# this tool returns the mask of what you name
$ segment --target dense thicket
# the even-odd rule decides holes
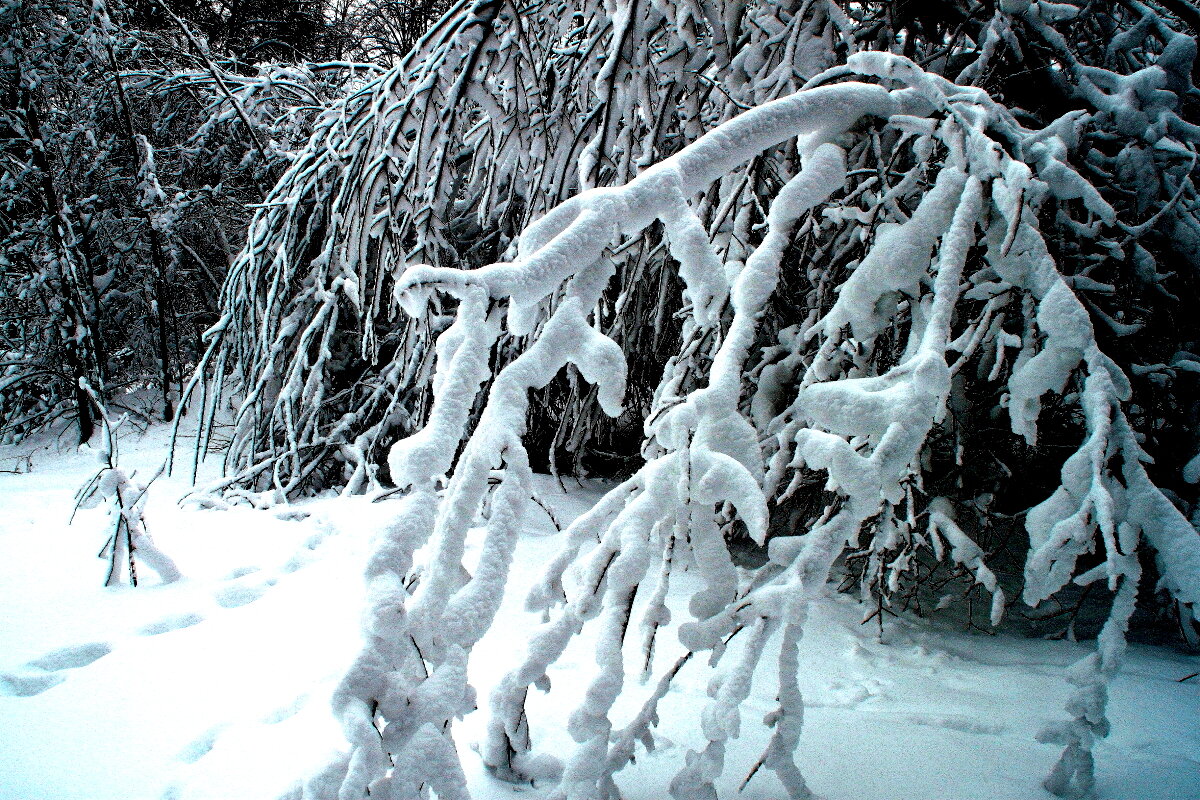
[[[1195,496],[1178,477],[1197,444],[1186,403],[1170,399],[1192,380],[1187,354],[1194,336],[1187,316],[1154,312],[1192,291],[1190,277],[1175,270],[1169,289],[1156,279],[1156,264],[1191,259],[1191,236],[1170,233],[1190,185],[1161,179],[1131,189],[1128,176],[1141,169],[1187,171],[1159,148],[1123,141],[1114,109],[1088,112],[1115,90],[1086,71],[1110,66],[1117,75],[1154,61],[1164,34],[1137,23],[1137,10],[1094,7],[1083,22],[1066,25],[1003,15],[997,24],[986,8],[941,4],[857,6],[828,18],[820,3],[799,17],[774,5],[730,16],[710,9],[672,18],[647,5],[634,11],[659,17],[644,41],[613,44],[609,18],[548,5],[535,15],[494,3],[450,14],[409,59],[355,92],[326,120],[277,193],[282,205],[260,214],[262,237],[241,259],[239,297],[264,296],[278,276],[292,276],[293,285],[265,315],[233,322],[237,330],[280,334],[277,356],[255,355],[229,340],[248,381],[264,382],[289,367],[304,384],[327,387],[320,408],[285,408],[298,394],[255,391],[238,433],[245,438],[227,460],[236,483],[259,490],[278,483],[288,495],[347,481],[344,471],[366,476],[383,467],[387,444],[423,419],[421,356],[426,325],[393,325],[387,293],[397,265],[419,262],[474,267],[502,255],[524,225],[583,186],[616,185],[746,107],[787,93],[849,52],[886,43],[952,77],[983,54],[987,61],[976,81],[1033,127],[1068,109],[1078,109],[1079,147],[1067,155],[1124,219],[1138,220],[1142,227],[1113,237],[1127,259],[1104,259],[1106,244],[1087,245],[1055,208],[1046,212],[1048,224],[1064,228],[1048,240],[1099,321],[1116,358],[1148,368],[1133,375],[1139,431],[1152,437],[1160,481],[1190,500]],[[661,234],[655,226],[617,255],[623,267],[603,306],[601,323],[628,356],[633,374],[627,413],[610,423],[568,373],[535,401],[531,422],[538,458],[612,473],[636,465],[643,421],[667,356],[678,346],[681,288],[665,260]],[[323,266],[325,287],[335,283],[339,314],[320,314],[335,356],[297,360],[301,332],[281,321],[316,317],[317,287],[298,287],[314,260]],[[772,317],[779,330],[801,323],[818,304],[799,269],[788,272]],[[1056,468],[1000,436],[963,449],[971,453],[1003,448],[1009,469],[1033,471],[1047,488]],[[746,193],[769,194],[780,179],[777,158],[759,158],[746,169]],[[1047,423],[1067,431],[1070,413],[1050,408]],[[232,303],[228,314],[259,313],[259,305]],[[1144,223],[1176,194],[1181,194],[1151,225]],[[708,17],[727,20],[709,34]],[[1018,509],[999,493],[1004,514]],[[1187,91],[1177,93],[1183,106],[1195,102]],[[981,52],[987,31],[998,43]],[[1136,32],[1108,44],[1123,27]],[[1138,269],[1119,269],[1134,256]]]
[[[291,150],[307,142],[311,119],[327,105],[329,91],[346,79],[343,66],[249,66],[230,51],[211,51],[196,28],[161,5],[151,20],[150,5],[69,0],[11,0],[0,7],[0,253],[3,278],[0,287],[0,437],[17,439],[61,416],[76,416],[81,441],[93,434],[91,406],[78,380],[85,379],[105,397],[153,394],[138,411],[172,418],[180,386],[198,359],[200,333],[215,321],[220,288],[230,261],[242,244],[250,204],[263,199]],[[262,41],[242,25],[239,41]],[[157,22],[157,30],[138,30],[133,24]]]
[[[347,5],[326,0],[234,0],[230,2],[214,2],[210,0],[172,0],[168,3],[151,0],[126,0],[129,27],[141,31],[174,31],[177,24],[174,17],[184,18],[212,51],[243,63],[276,62],[298,63],[332,55],[340,56],[344,43],[341,38],[349,33],[338,25]]]

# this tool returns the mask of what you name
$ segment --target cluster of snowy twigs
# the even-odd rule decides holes
[[[133,587],[138,585],[138,560],[154,570],[164,584],[180,580],[181,573],[172,559],[156,546],[148,532],[144,517],[144,510],[148,488],[165,468],[165,461],[157,474],[144,484],[135,481],[134,476],[119,466],[115,429],[127,420],[126,416],[114,424],[95,390],[85,382],[81,387],[95,405],[102,427],[103,443],[97,453],[101,468],[77,491],[72,516],[81,509],[91,509],[105,502],[110,520],[109,535],[98,556],[108,561],[109,566],[105,581],[105,586],[121,586],[127,580]]]
[[[418,428],[428,413],[432,339],[449,321],[442,311],[397,323],[390,293],[397,276],[412,262],[471,268],[500,258],[526,226],[582,187],[619,184],[746,107],[796,90],[802,79],[832,64],[827,16],[821,3],[794,10],[765,7],[748,14],[748,39],[735,55],[725,38],[713,39],[701,8],[685,2],[670,12],[643,3],[611,16],[597,3],[578,15],[564,2],[541,3],[539,13],[503,0],[461,1],[395,66],[369,79],[319,119],[310,145],[298,154],[255,219],[223,293],[224,315],[210,333],[212,347],[202,366],[219,382],[232,367],[244,396],[226,458],[226,488],[291,497],[334,484],[356,492],[375,486],[390,442]],[[660,236],[632,240],[621,255],[620,294],[602,311],[607,333],[630,354],[661,351],[677,326],[670,312],[679,299]],[[576,451],[606,423],[577,381],[564,395],[535,402],[533,410],[557,426],[549,449]],[[740,176],[743,203],[775,165],[762,162]],[[656,381],[662,358],[632,356],[640,385]],[[500,359],[513,358],[521,347],[503,337]],[[723,87],[704,75],[715,67],[729,75]],[[648,413],[651,398],[646,392],[636,411]],[[705,213],[731,214],[733,205]]]

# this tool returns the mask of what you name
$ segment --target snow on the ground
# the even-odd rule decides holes
[[[95,557],[107,537],[103,510],[83,511],[68,525],[73,493],[96,469],[95,454],[48,442],[1,450],[0,487],[0,800],[272,800],[345,745],[327,707],[330,691],[359,646],[358,622],[363,598],[361,571],[373,537],[395,505],[359,498],[314,500],[292,509],[183,510],[175,502],[190,487],[182,476],[162,478],[151,487],[146,515],[150,533],[185,573],[181,583],[159,586],[148,572],[139,588],[103,589],[105,563]],[[1089,645],[952,633],[909,622],[889,622],[881,643],[854,601],[833,595],[809,619],[801,656],[806,713],[800,760],[813,791],[830,800],[1047,800],[1039,782],[1059,752],[1034,740],[1043,723],[1063,718],[1064,666],[1085,653]],[[1200,678],[1179,680],[1200,670],[1200,658],[1164,648],[1134,646],[1111,691],[1112,736],[1097,747],[1098,796],[1110,800],[1197,800],[1200,796]],[[560,538],[543,511],[532,506],[501,615],[472,659],[472,680],[481,697],[516,659],[539,618],[523,612],[524,589],[557,549]],[[692,659],[661,706],[655,747],[617,778],[627,800],[659,800],[688,747],[702,743],[697,725],[711,672],[702,659]],[[551,694],[530,696],[529,710],[538,749],[559,757],[570,751],[565,719],[592,674],[587,628],[551,673]],[[730,746],[723,797],[779,798],[779,787],[765,771],[737,790],[767,740],[759,719],[773,708],[772,682],[763,676],[743,711],[742,737]],[[483,712],[461,720],[455,731],[476,800],[544,797],[546,787],[512,787],[490,778],[470,746],[483,735]],[[164,455],[168,432],[154,429],[123,441],[120,465],[151,476]],[[597,499],[600,487],[568,483],[566,493],[547,477],[539,490],[564,523]],[[630,714],[641,688],[631,679],[634,693],[615,713]],[[676,657],[664,646],[660,666]]]

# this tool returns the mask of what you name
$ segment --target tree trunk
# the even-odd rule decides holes
[[[23,89],[22,100],[27,132],[30,137],[33,163],[41,177],[42,197],[47,215],[51,222],[50,232],[58,258],[51,278],[59,293],[63,318],[55,328],[55,335],[60,337],[68,370],[72,380],[80,445],[89,441],[94,432],[94,420],[90,399],[79,382],[89,377],[89,346],[96,338],[87,323],[73,262],[73,255],[68,246],[67,233],[69,228],[54,184],[49,162],[44,147],[39,116],[31,94]]]

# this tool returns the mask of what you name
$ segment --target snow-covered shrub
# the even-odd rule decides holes
[[[207,357],[218,382],[232,369],[244,393],[222,487],[288,496],[333,483],[357,492],[387,479],[405,494],[369,565],[365,647],[334,698],[352,753],[309,787],[315,796],[463,796],[452,722],[476,703],[465,665],[499,606],[536,449],[583,449],[610,418],[641,421],[640,466],[567,530],[566,545],[528,601],[549,620],[531,639],[526,660],[492,696],[484,760],[503,777],[529,778],[532,725],[524,699],[584,625],[598,625],[597,674],[571,721],[579,748],[566,762],[555,797],[615,797],[614,776],[648,738],[658,704],[684,660],[703,652],[717,672],[700,726],[708,744],[690,753],[668,789],[677,797],[712,797],[753,676],[772,667],[779,690],[771,743],[753,770],[773,770],[794,798],[809,796],[795,760],[802,720],[797,651],[810,602],[845,574],[877,609],[920,601],[948,576],[985,601],[987,625],[999,625],[1017,595],[1030,606],[1093,584],[1112,602],[1094,654],[1071,670],[1070,720],[1043,733],[1065,749],[1046,786],[1064,796],[1091,791],[1093,742],[1106,734],[1105,683],[1118,663],[1145,565],[1188,616],[1200,601],[1200,539],[1183,512],[1195,514],[1193,400],[1187,397],[1196,322],[1154,313],[1195,295],[1196,227],[1193,18],[1139,2],[1108,7],[1012,1],[993,9],[948,0],[905,12],[893,3],[542,3],[539,15],[496,0],[455,7],[400,65],[373,76],[325,117],[257,215],[225,290],[225,309]],[[626,655],[660,677],[640,714],[618,730],[609,714],[624,685]],[[668,620],[663,602],[679,569],[700,575],[687,620]],[[729,545],[741,535],[765,550],[768,562],[742,579]],[[462,569],[465,535],[484,518],[488,533],[474,575]],[[688,652],[663,665],[654,642],[670,631]],[[413,552],[429,540],[434,556],[412,593]]]
[[[219,383],[229,371],[239,379],[242,401],[232,445],[225,455],[226,485],[293,496],[332,484],[358,492],[387,479],[386,452],[393,440],[418,428],[428,414],[433,338],[450,320],[439,308],[417,320],[395,320],[391,291],[398,276],[411,262],[474,268],[503,256],[524,227],[581,188],[621,183],[747,105],[794,90],[804,81],[783,52],[764,54],[781,35],[798,40],[788,52],[806,71],[830,65],[827,42],[812,33],[828,26],[826,12],[814,5],[811,15],[764,7],[747,17],[747,53],[760,52],[754,88],[742,55],[730,66],[730,44],[722,42],[723,66],[738,73],[746,99],[730,96],[699,71],[712,44],[702,30],[706,17],[688,3],[672,17],[648,4],[610,19],[598,2],[577,15],[568,4],[551,2],[529,5],[492,0],[457,4],[400,63],[373,76],[321,119],[308,148],[298,155],[250,226],[247,245],[233,266],[206,365]],[[666,265],[665,244],[656,229],[613,256],[620,265],[620,293],[607,292],[602,315],[610,335],[628,351],[636,405],[620,430],[637,431],[678,331],[678,280]],[[620,444],[635,457],[638,436],[618,435],[572,372],[530,406],[552,465],[558,453],[581,455],[589,441]],[[742,176],[746,202],[775,171],[775,164],[763,161]],[[506,335],[499,343],[499,360],[514,358],[520,346]]]
[[[732,311],[704,380],[687,392],[674,391],[669,372],[647,425],[647,464],[569,528],[565,548],[528,601],[552,616],[529,642],[527,660],[496,690],[484,759],[501,774],[521,779],[530,743],[525,697],[584,624],[599,624],[596,676],[571,720],[578,748],[566,764],[555,798],[617,797],[613,775],[634,756],[675,667],[629,727],[615,731],[608,714],[624,682],[624,652],[640,649],[649,669],[673,562],[686,562],[704,578],[676,634],[690,652],[709,651],[719,673],[701,723],[709,746],[690,754],[669,788],[675,798],[715,797],[714,785],[767,639],[779,635],[779,707],[768,720],[776,731],[760,765],[775,771],[793,798],[810,795],[794,759],[803,712],[795,655],[809,602],[823,591],[840,554],[865,545],[884,586],[915,565],[911,553],[922,547],[967,569],[993,596],[991,622],[1000,623],[1005,596],[946,498],[922,498],[923,455],[935,427],[947,422],[956,372],[1008,346],[1020,349],[1004,376],[1006,414],[1014,434],[1035,439],[1040,398],[1076,382],[1085,440],[1063,466],[1061,487],[1029,513],[1024,598],[1033,605],[1069,583],[1104,581],[1117,593],[1096,654],[1071,670],[1079,691],[1067,706],[1074,719],[1043,734],[1066,748],[1046,787],[1062,795],[1084,795],[1091,788],[1091,744],[1107,732],[1103,687],[1119,658],[1141,571],[1136,552],[1143,539],[1158,555],[1163,583],[1187,605],[1199,602],[1200,537],[1144,472],[1145,456],[1123,412],[1129,381],[1098,345],[1088,313],[1050,256],[1037,216],[1048,202],[1081,199],[1087,217],[1113,222],[1113,210],[1058,154],[1068,118],[1041,130],[1027,129],[983,91],[948,81],[893,53],[864,52],[815,77],[802,91],[751,109],[618,188],[589,190],[560,205],[522,233],[515,260],[472,270],[411,266],[397,281],[398,300],[416,316],[438,291],[458,300],[456,322],[439,337],[433,408],[427,426],[391,449],[392,476],[408,493],[369,570],[368,644],[334,700],[353,748],[339,796],[386,790],[400,797],[463,795],[451,721],[473,706],[465,660],[497,610],[530,477],[523,435],[529,394],[571,363],[596,390],[606,414],[618,415],[627,377],[622,352],[589,318],[615,270],[605,254],[658,221],[686,286],[687,332],[720,326],[723,306]],[[906,167],[876,208],[893,203],[896,221],[878,225],[833,302],[789,342],[807,353],[787,385],[745,379],[765,307],[777,287],[783,258],[799,234],[820,242],[854,211],[846,166],[859,141],[891,137]],[[737,262],[720,258],[689,201],[748,160],[793,138],[801,167],[766,208],[760,237]],[[822,474],[835,500],[800,536],[773,539],[769,565],[749,584],[739,581],[718,521],[727,502],[760,545],[766,533],[767,504],[809,473]],[[490,376],[489,357],[502,325],[529,342],[523,353],[493,375],[478,425],[466,429],[473,399]],[[461,571],[462,546],[497,468],[503,476],[492,498],[483,553],[474,576]],[[404,586],[414,549],[432,535],[436,554],[411,600]],[[990,303],[1023,319],[1020,341],[972,308]],[[629,619],[637,592],[656,573],[659,585],[637,629]],[[773,393],[761,437],[747,415],[765,390]],[[749,639],[736,664],[721,663],[727,642],[738,635]],[[889,327],[902,345],[881,355],[871,350]],[[1098,564],[1079,575],[1076,561],[1098,555]],[[563,574],[574,564],[580,573],[567,591]],[[443,498],[435,481],[452,474]]]
[[[173,560],[155,545],[147,530],[143,512],[149,486],[157,478],[157,474],[144,484],[134,481],[134,475],[126,473],[119,465],[115,431],[127,417],[112,425],[107,410],[92,387],[85,383],[82,387],[94,404],[102,427],[103,443],[97,453],[101,469],[79,489],[75,497],[75,511],[94,508],[103,503],[110,519],[108,538],[98,556],[109,562],[105,586],[120,586],[127,581],[134,586],[138,585],[138,561],[150,567],[164,583],[171,583],[182,577]]]
[[[418,428],[428,413],[433,336],[450,321],[445,309],[418,320],[394,318],[390,286],[408,263],[477,267],[505,255],[522,228],[583,187],[620,184],[742,110],[790,92],[851,53],[889,43],[935,72],[985,87],[1032,127],[1045,126],[1067,109],[1077,109],[1031,164],[1067,159],[1116,212],[1117,225],[1100,227],[1077,218],[1082,198],[1055,202],[1045,211],[1048,247],[1103,330],[1100,339],[1133,381],[1132,421],[1159,461],[1154,474],[1192,505],[1196,497],[1178,472],[1200,448],[1190,417],[1192,323],[1152,309],[1195,293],[1190,273],[1156,265],[1196,261],[1186,132],[1194,98],[1174,84],[1187,80],[1187,34],[1177,35],[1178,21],[1150,6],[1091,7],[1084,16],[1016,3],[988,17],[950,0],[899,10],[889,3],[734,4],[727,13],[691,3],[619,5],[538,3],[536,10],[496,1],[460,4],[400,64],[374,75],[330,112],[260,210],[225,293],[206,368],[219,384],[232,371],[244,404],[226,460],[227,485],[297,494],[332,485],[359,491],[387,480],[386,451],[392,441]],[[631,374],[626,413],[609,421],[572,369],[532,398],[530,424],[535,464],[629,471],[638,463],[641,420],[647,418],[667,360],[680,387],[691,386],[715,353],[715,334],[697,328],[681,340],[681,285],[657,223],[612,255],[618,273],[598,304],[598,323],[625,351]],[[754,363],[771,380],[793,376],[797,357],[786,350],[815,307],[829,304],[849,265],[862,256],[854,237],[888,219],[873,204],[897,202],[867,179],[905,151],[880,138],[850,157],[858,211],[840,220],[839,243],[801,255],[801,269],[786,271],[768,310],[781,346],[763,342],[767,363]],[[1020,499],[1005,491],[1004,473],[1024,472],[1049,491],[1056,471],[1042,452],[1004,438],[987,418],[975,417],[939,449],[982,501],[980,520],[1020,512]],[[737,168],[738,192],[707,192],[696,210],[718,252],[737,260],[747,224],[796,166],[794,152],[784,146]],[[1072,444],[1073,411],[1049,401],[1042,442],[1056,448]],[[499,341],[499,361],[511,359],[521,347],[506,334]],[[1015,317],[992,310],[993,323],[1016,337]],[[809,280],[814,256],[826,265],[819,277]],[[822,502],[805,485],[802,506]],[[1151,90],[1159,74],[1175,89]]]

